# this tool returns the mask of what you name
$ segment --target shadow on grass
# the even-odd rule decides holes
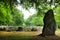
[[[33,39],[34,36],[33,35],[23,34],[19,34],[21,33],[15,34],[16,33],[12,34],[11,33],[9,34],[0,34],[0,40],[29,40]]]
[[[59,30],[56,32],[57,36],[48,36],[44,37],[38,36],[37,35],[41,33],[39,32],[0,32],[0,40],[60,40],[60,30]]]
[[[38,36],[0,36],[0,40],[60,40],[60,36],[48,36],[44,37]]]
[[[33,40],[60,40],[60,36],[47,36],[45,37],[37,36],[32,39]]]
[[[24,36],[0,36],[0,40],[30,40],[34,38],[29,36],[22,37]]]

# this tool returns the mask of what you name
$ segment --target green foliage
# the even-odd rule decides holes
[[[3,2],[0,2],[0,25],[7,24],[8,23],[9,24],[12,20],[11,21],[12,18],[10,10],[9,5],[5,6]]]
[[[54,8],[58,6],[60,4],[60,0],[20,0],[20,4],[21,4],[23,8],[29,9],[30,7],[34,7],[37,11],[44,10],[47,10],[53,8],[50,6],[54,5],[55,7]],[[49,7],[49,8],[48,9],[48,7]],[[44,12],[45,11],[43,11],[43,12]]]
[[[19,26],[23,25],[23,21],[24,21],[22,12],[15,8],[14,8],[13,12],[12,16],[13,14],[13,24],[14,26],[18,26],[21,25]]]
[[[17,9],[16,8],[14,5],[10,5],[10,3],[8,2],[6,2],[6,0],[3,2],[2,0],[0,3],[0,25],[11,25],[16,26],[23,25],[23,17],[22,12]]]
[[[60,6],[58,6],[55,10],[56,14],[55,15],[56,22],[60,29]]]
[[[26,20],[26,25],[33,26],[42,26],[43,24],[43,15],[42,13],[39,17],[37,14],[35,14],[31,16]]]
[[[12,25],[16,26],[19,25],[23,25],[24,23],[24,26],[26,22],[26,25],[33,25],[31,26],[35,25],[33,26],[37,25],[35,26],[43,25],[43,16],[44,18],[43,14],[44,16],[43,12],[44,14],[47,10],[51,9],[51,5],[54,5],[55,7],[55,11],[57,14],[55,16],[56,21],[58,26],[60,26],[60,5],[59,7],[60,3],[60,0],[53,0],[55,1],[51,0],[52,1],[44,0],[20,0],[20,5],[21,3],[22,7],[28,9],[32,7],[36,9],[37,10],[37,14],[35,14],[31,16],[27,19],[25,23],[24,22],[23,16],[22,12],[15,8],[15,4],[18,4],[17,0],[0,0],[0,25]]]

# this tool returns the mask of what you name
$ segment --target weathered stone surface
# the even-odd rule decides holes
[[[47,13],[46,12],[43,20],[44,24],[43,30],[41,35],[44,36],[55,35],[56,25],[56,23],[54,17],[54,13],[52,9],[50,9]]]

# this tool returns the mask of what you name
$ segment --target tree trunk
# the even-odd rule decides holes
[[[56,25],[56,23],[54,18],[54,14],[52,9],[51,9],[49,10],[48,10],[47,14],[46,12],[43,20],[44,24],[44,25],[41,36],[48,36],[55,35]]]

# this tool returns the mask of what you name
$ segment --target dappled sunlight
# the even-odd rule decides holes
[[[0,34],[1,36],[1,34],[4,35],[14,34],[15,36],[15,34],[18,35],[32,35],[30,36],[34,35],[37,35],[41,33],[40,31],[34,32],[18,32],[14,31],[16,32],[11,32],[1,31]]]
[[[41,36],[37,36],[34,38],[32,39],[35,40],[60,40],[60,29],[57,29],[55,34],[57,35],[47,36],[43,37]]]
[[[55,34],[58,36],[60,36],[60,29],[57,29]]]

